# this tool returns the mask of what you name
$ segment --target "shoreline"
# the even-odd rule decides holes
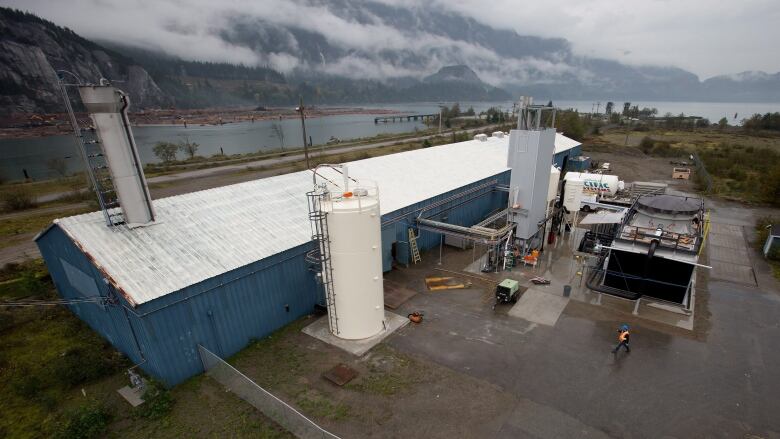
[[[289,108],[251,109],[245,108],[210,108],[206,109],[172,110],[152,110],[128,114],[132,127],[178,127],[201,126],[221,126],[230,124],[260,121],[293,119],[301,116],[294,110]],[[49,113],[51,114],[33,115],[18,114],[9,116],[2,121],[0,128],[0,140],[40,138],[72,134],[73,132],[67,113]],[[330,107],[326,108],[312,107],[306,111],[306,117],[310,119],[333,116],[350,115],[376,115],[399,114],[399,110],[381,109],[369,109],[361,107]],[[77,114],[77,119],[83,120],[87,114]]]

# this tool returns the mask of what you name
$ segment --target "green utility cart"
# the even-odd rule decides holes
[[[520,285],[518,281],[510,279],[505,279],[500,283],[498,285],[495,293],[496,299],[493,308],[500,303],[512,303],[516,302],[519,291],[519,287]]]

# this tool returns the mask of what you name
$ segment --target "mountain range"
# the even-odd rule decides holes
[[[227,15],[225,26],[213,32],[227,45],[248,50],[255,58],[242,65],[204,62],[108,40],[92,41],[35,15],[0,7],[0,113],[62,111],[56,71],[67,71],[68,81],[96,82],[103,76],[129,92],[136,108],[175,107],[186,108],[232,105],[289,105],[301,96],[312,104],[328,104],[427,101],[509,100],[523,94],[534,96],[540,101],[552,99],[752,101],[780,102],[780,73],[747,72],[700,80],[695,74],[675,67],[625,65],[616,61],[578,56],[565,39],[527,36],[508,30],[494,28],[462,15],[424,7],[406,8],[385,3],[354,0],[310,0],[307,5],[313,4],[355,27],[356,38],[347,38],[324,26],[306,28],[287,22],[276,22],[247,15]],[[378,25],[383,32],[381,38],[371,37]]]

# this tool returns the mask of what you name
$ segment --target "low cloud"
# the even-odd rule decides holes
[[[545,57],[503,58],[494,51],[480,45],[430,32],[424,22],[411,29],[400,28],[361,7],[361,2],[332,4],[322,0],[277,0],[216,2],[212,0],[79,0],[68,2],[49,0],[1,0],[5,5],[33,12],[58,24],[66,26],[87,37],[158,50],[186,59],[270,66],[283,72],[309,68],[346,77],[380,79],[402,76],[426,76],[442,66],[462,63],[470,66],[487,82],[493,84],[544,81],[539,74],[587,77],[589,72],[576,68],[567,60],[552,53]],[[482,0],[372,0],[393,7],[447,11],[470,17],[489,26],[516,31],[521,34],[568,38],[577,55],[604,57],[634,64],[679,65],[703,76],[750,69],[780,70],[780,55],[774,41],[779,40],[780,9],[770,0],[757,0],[714,4],[706,0],[692,0],[685,3],[658,1],[616,3],[612,0],[585,0],[575,4],[562,0],[525,4],[520,8],[514,0],[494,0],[487,8]],[[320,52],[319,59],[306,61],[297,35],[316,35],[340,51],[339,57]],[[240,23],[264,40],[275,40],[278,50],[266,51],[236,36],[235,24]],[[395,56],[380,56],[390,50]]]

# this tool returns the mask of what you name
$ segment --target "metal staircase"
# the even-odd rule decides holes
[[[421,261],[421,257],[419,251],[415,234],[413,228],[409,228],[408,230],[409,242],[412,258],[413,263],[415,264]]]
[[[104,214],[105,220],[108,226],[113,226],[124,224],[124,219],[120,209],[117,196],[106,160],[95,129],[90,119],[86,118],[80,122],[77,118],[72,106],[66,87],[79,84],[65,84],[62,74],[58,72],[59,83],[61,92],[75,137],[78,149],[84,163],[91,187],[95,191],[99,205]]]
[[[317,243],[317,248],[307,255],[307,260],[318,268],[319,278],[324,289],[330,327],[332,334],[339,335],[338,318],[335,299],[336,294],[333,283],[333,272],[331,260],[330,243],[328,232],[327,212],[323,210],[322,204],[329,199],[330,194],[325,187],[320,187],[307,193],[309,210],[309,217],[312,233],[312,240]]]

